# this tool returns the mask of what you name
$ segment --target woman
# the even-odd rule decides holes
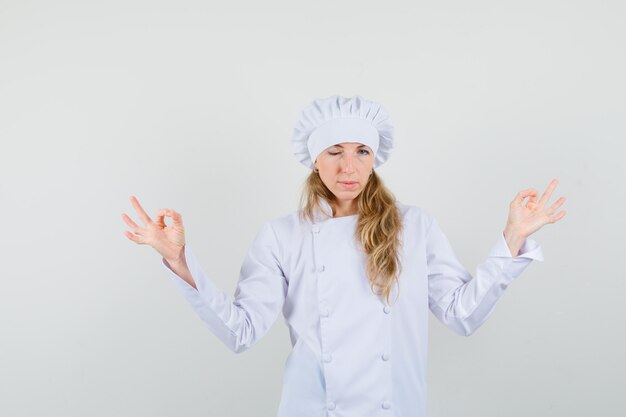
[[[422,417],[426,415],[426,374],[428,310],[457,334],[469,336],[488,318],[507,286],[534,260],[544,260],[540,246],[528,237],[547,223],[557,222],[566,212],[554,213],[566,200],[562,197],[548,208],[547,203],[558,181],[553,180],[538,201],[536,189],[521,190],[510,204],[508,222],[474,277],[458,262],[447,238],[432,215],[420,208],[397,202],[373,169],[387,160],[394,147],[394,130],[390,118],[381,105],[358,96],[348,98],[334,96],[315,100],[303,110],[295,126],[292,142],[295,157],[312,171],[307,180],[299,210],[263,223],[243,263],[234,297],[223,292],[205,275],[185,239],[181,214],[171,209],[158,209],[155,222],[145,213],[134,196],[130,199],[145,227],[138,227],[126,214],[122,217],[134,233],[126,231],[126,237],[139,244],[149,244],[159,252],[172,280],[210,330],[233,352],[243,352],[260,340],[282,311],[288,325],[293,349],[286,362],[279,417],[372,416]],[[173,225],[165,225],[164,217],[172,217]]]

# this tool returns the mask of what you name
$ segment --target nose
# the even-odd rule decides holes
[[[341,159],[342,163],[343,166],[342,171],[346,173],[350,173],[354,171],[353,162],[353,156],[346,152],[344,154]]]

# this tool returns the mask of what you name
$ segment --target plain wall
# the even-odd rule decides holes
[[[508,205],[518,191],[532,186],[543,192],[552,178],[560,180],[550,203],[565,195],[566,218],[531,235],[541,244],[546,261],[532,263],[506,291],[489,320],[471,337],[460,337],[430,316],[428,391],[430,417],[624,416],[626,408],[624,236],[626,105],[626,4],[622,1],[432,1],[376,2],[354,1],[276,2],[156,1],[0,1],[0,214],[2,218],[0,313],[0,416],[273,416],[278,408],[284,362],[291,348],[282,315],[259,344],[241,355],[235,355],[208,331],[170,281],[159,256],[151,247],[137,245],[124,237],[123,211],[139,222],[128,198],[134,194],[151,216],[160,207],[182,212],[187,238],[208,274],[223,291],[234,292],[242,260],[263,221],[294,211],[308,170],[291,155],[290,136],[299,111],[313,99],[335,94],[360,95],[384,104],[396,126],[397,150],[377,171],[399,201],[427,209],[437,218],[463,264],[474,274],[507,221]]]

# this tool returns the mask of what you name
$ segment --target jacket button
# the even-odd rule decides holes
[[[327,363],[331,362],[332,358],[333,357],[329,354],[324,354],[323,357],[323,361]]]
[[[325,267],[326,266],[322,265],[320,266],[315,270],[318,272],[323,272],[325,269]]]
[[[383,409],[390,409],[391,407],[391,403],[388,401],[384,401],[381,405]]]
[[[319,230],[319,226],[314,225],[313,227],[312,225],[312,231],[315,233],[319,233],[320,229]]]
[[[388,306],[384,306],[383,311],[387,314],[389,314],[390,310],[390,307]]]
[[[382,360],[387,361],[390,359],[390,354],[386,352],[382,355]]]
[[[322,317],[328,317],[330,315],[330,311],[329,308],[325,307],[321,309],[321,313]]]
[[[328,410],[334,410],[336,406],[334,402],[330,401],[327,405]]]

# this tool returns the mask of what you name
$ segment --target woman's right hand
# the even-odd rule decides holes
[[[123,213],[122,218],[133,231],[124,231],[126,237],[138,244],[147,244],[154,248],[167,261],[171,263],[178,261],[183,256],[185,243],[183,222],[181,214],[171,209],[159,209],[156,213],[156,221],[152,220],[142,208],[135,196],[131,196],[130,200],[145,227],[140,227],[127,215]],[[171,226],[165,225],[164,217],[172,217],[173,223]]]

